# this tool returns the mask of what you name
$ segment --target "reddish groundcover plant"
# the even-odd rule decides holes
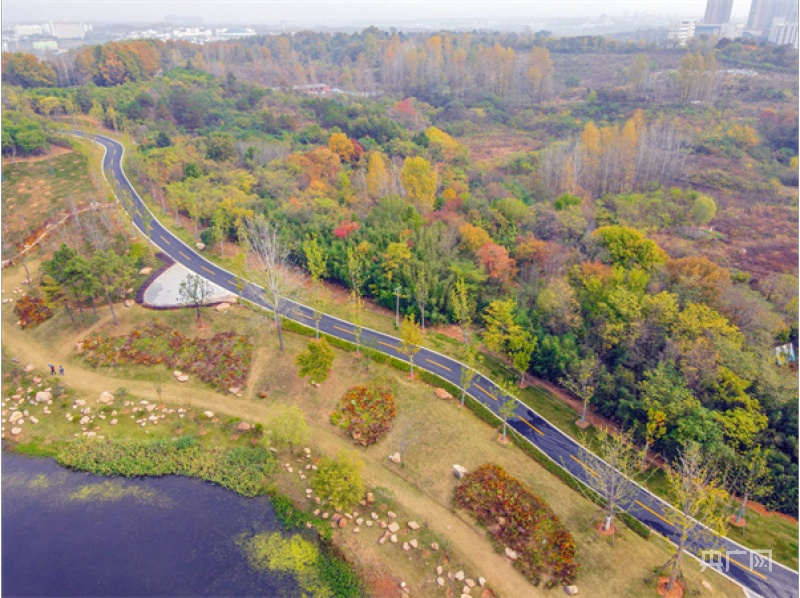
[[[470,511],[489,531],[494,540],[502,549],[509,548],[517,554],[513,564],[536,585],[543,581],[548,588],[561,583],[567,585],[574,581],[578,566],[575,560],[576,545],[572,537],[546,503],[534,494],[520,482],[495,465],[485,464],[465,476],[455,492],[454,501],[457,507]]]
[[[148,365],[163,364],[172,369],[177,369],[194,374],[204,382],[224,391],[234,387],[243,388],[246,383],[252,357],[252,344],[248,338],[231,332],[218,333],[209,339],[191,338],[156,320],[137,327],[125,336],[86,338],[82,343],[85,359],[92,366],[115,366],[123,364]]]
[[[19,325],[23,328],[35,327],[53,316],[53,312],[42,299],[25,295],[17,303],[14,308],[15,313],[19,319]]]
[[[394,398],[390,392],[377,387],[354,386],[345,393],[340,400],[339,406],[331,417],[332,423],[344,429],[354,440],[358,444],[368,446],[376,442],[391,429],[391,421],[395,417],[396,411]]]

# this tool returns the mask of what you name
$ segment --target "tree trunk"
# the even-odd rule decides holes
[[[284,352],[284,343],[282,333],[282,327],[281,320],[279,315],[276,310],[274,313],[274,320],[278,334],[279,340],[280,351]]]
[[[749,497],[749,493],[745,493],[737,515],[737,523],[741,523],[744,516],[747,502]]]
[[[32,287],[32,281],[29,270],[25,261],[24,258],[20,257],[20,262],[24,269],[26,274],[26,282],[30,288],[31,285]]]
[[[197,322],[198,324],[202,323],[202,320],[201,307],[199,303],[196,305],[197,317]]]
[[[581,424],[585,426],[588,406],[588,400],[584,399],[582,414],[581,419]]]
[[[72,312],[67,302],[65,301],[64,305],[66,313],[67,313],[71,321],[73,329],[77,331],[77,325]]]
[[[423,304],[420,309],[421,315],[421,329],[424,333],[425,329],[425,308],[424,304]]]
[[[109,293],[106,293],[106,297],[109,305],[114,325],[117,325],[118,323],[115,312],[113,307],[113,303],[111,297]]]
[[[466,388],[462,388],[461,399],[461,407],[464,407],[465,401]]]
[[[606,514],[605,519],[603,525],[603,531],[607,531],[610,529],[613,517],[613,515],[611,514]]]

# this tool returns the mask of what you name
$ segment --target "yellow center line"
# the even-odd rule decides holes
[[[751,573],[763,579],[764,580],[769,579],[764,575],[737,561],[729,556],[726,555],[729,561],[737,565]]]
[[[425,358],[425,361],[440,367],[448,371],[453,371],[448,367],[435,361]]]
[[[163,241],[169,245],[171,245],[171,243],[167,238],[162,235],[160,236]]]
[[[312,317],[305,314],[299,311],[295,310],[293,313],[297,316],[309,319],[313,319]]]
[[[398,347],[395,346],[384,342],[382,341],[377,341],[378,344],[383,345],[392,349],[396,351],[398,350]]]
[[[480,386],[476,385],[476,387],[483,391],[484,393],[494,400],[497,401],[497,400],[496,396],[492,394],[492,393]]]
[[[337,330],[350,334],[354,334],[353,332],[344,328],[340,327],[336,325],[333,325],[332,327]]]
[[[589,466],[578,459],[573,455],[570,455],[571,458],[589,471],[591,471],[594,475],[598,475],[598,472]]]
[[[635,503],[659,518],[665,522],[670,525],[672,525],[672,523],[667,519],[646,505],[637,500],[636,499]]]
[[[208,268],[204,266],[201,266],[201,268],[210,274],[214,275],[214,272]]]
[[[177,252],[183,257],[188,260],[190,259],[189,257],[180,250]]]
[[[527,420],[524,418],[520,417],[519,419],[524,423],[531,428],[537,433],[542,436],[544,436],[543,432],[536,427]]]

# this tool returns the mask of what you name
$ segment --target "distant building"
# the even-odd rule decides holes
[[[667,39],[669,45],[681,47],[687,46],[689,40],[695,36],[695,32],[696,22],[693,20],[683,20],[672,25],[669,29]]]
[[[796,363],[797,360],[794,348],[792,344],[786,344],[775,347],[776,359],[776,363],[779,365],[785,365],[791,363]]]
[[[706,12],[702,22],[704,24],[719,24],[728,23],[730,20],[733,4],[733,0],[707,0]]]
[[[699,37],[705,35],[716,38],[733,40],[737,39],[743,35],[744,29],[743,24],[731,23],[725,23],[723,24],[698,24],[695,29],[695,36]]]
[[[14,26],[14,34],[20,38],[32,36],[42,36],[45,32],[41,24],[27,24],[25,25],[18,25]]]
[[[774,18],[767,37],[769,42],[778,45],[789,45],[798,50],[798,24],[796,20],[792,23],[787,23],[783,18]]]
[[[752,0],[746,28],[750,30],[760,31],[762,35],[766,35],[771,27],[774,19],[784,19],[786,23],[795,23],[797,20],[797,5],[796,0]]]
[[[328,93],[331,93],[331,89],[328,84],[322,83],[317,84],[301,85],[293,85],[291,89],[298,92],[303,93],[314,95],[324,95]]]
[[[57,39],[84,39],[88,28],[90,30],[91,26],[87,27],[83,23],[71,22],[55,21],[49,23],[50,34]]]
[[[256,31],[250,28],[229,28],[225,29],[218,29],[215,34],[218,38],[223,40],[228,39],[239,39],[257,35]]]

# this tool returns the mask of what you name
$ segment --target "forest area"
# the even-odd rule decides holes
[[[721,457],[740,480],[762,459],[771,476],[745,491],[767,507],[797,517],[798,395],[796,366],[776,363],[776,345],[798,344],[797,211],[798,130],[797,51],[745,42],[711,44],[700,39],[687,50],[668,50],[596,37],[554,39],[545,34],[398,34],[371,28],[356,34],[297,33],[202,45],[148,41],[114,42],[43,60],[24,54],[3,54],[3,156],[16,157],[45,153],[53,146],[70,146],[61,129],[77,124],[126,135],[137,144],[125,166],[152,203],[228,267],[245,269],[246,220],[260,213],[277,226],[295,261],[315,278],[345,286],[352,295],[416,318],[425,327],[460,325],[467,355],[478,342],[520,371],[568,389],[669,462],[690,441]],[[131,270],[111,254],[79,245],[57,258],[94,260],[103,272]],[[296,86],[324,83],[340,92],[321,96],[301,93]],[[74,306],[86,305],[79,288],[64,300]]]

